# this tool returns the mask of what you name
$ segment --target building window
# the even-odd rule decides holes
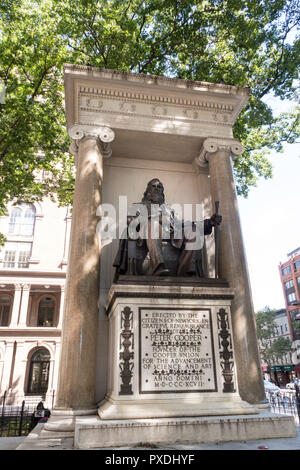
[[[54,323],[55,304],[55,300],[53,298],[49,297],[44,297],[40,300],[39,304],[38,313],[38,325],[36,326],[47,327],[53,327]]]
[[[29,379],[28,384],[27,393],[32,394],[38,394],[46,393],[48,388],[49,371],[50,363],[50,353],[44,348],[40,348],[32,355],[30,363],[29,375]]]
[[[294,287],[294,285],[293,280],[290,280],[284,283],[286,289],[288,289]]]
[[[282,268],[282,275],[284,276],[288,274],[291,274],[291,267],[289,266],[285,266],[287,267]]]
[[[280,329],[282,336],[283,334],[283,327],[284,326],[280,325]]]
[[[0,326],[4,326],[2,327],[8,326],[9,320],[10,311],[11,305],[11,298],[12,297],[3,295],[4,296],[0,296]]]
[[[294,269],[295,271],[299,269],[300,269],[300,260],[296,260],[298,261],[294,262]]]
[[[294,291],[293,293],[292,293],[287,296],[288,302],[289,303],[294,302],[292,301],[296,301],[296,295]]]
[[[300,320],[300,309],[295,309],[290,311],[290,315],[291,321],[293,321]]]
[[[9,234],[14,234],[19,233],[22,215],[22,211],[20,208],[16,207],[14,208],[13,208],[10,216],[9,227]]]
[[[29,261],[31,254],[32,243],[26,242],[6,242],[4,250],[4,257],[3,268],[29,268]]]
[[[14,207],[11,212],[9,224],[9,229],[8,231],[10,235],[20,235],[31,236],[33,235],[35,220],[35,215],[36,211],[34,206],[31,204],[27,204],[23,203],[18,207]]]

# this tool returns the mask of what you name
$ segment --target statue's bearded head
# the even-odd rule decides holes
[[[162,205],[165,201],[164,192],[164,188],[162,183],[161,183],[159,179],[155,178],[148,182],[147,187],[142,200],[142,203],[150,203]]]

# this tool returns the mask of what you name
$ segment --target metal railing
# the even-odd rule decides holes
[[[42,417],[43,413],[39,416],[37,414],[37,404],[42,401],[45,409],[52,409],[54,402],[55,395],[52,396],[49,404],[49,398],[45,404],[42,396],[35,397],[33,396],[24,397],[12,396],[5,392],[0,398],[0,437],[9,437],[24,436],[28,435]]]
[[[10,395],[5,392],[0,398],[0,437],[27,436],[41,418],[41,416],[36,416],[37,404],[43,400],[44,407],[50,410],[53,408],[55,397],[55,392],[45,400],[46,396],[26,396],[19,397]],[[269,402],[270,411],[277,414],[291,415],[294,417],[296,424],[300,425],[300,395],[297,396],[294,392],[266,392],[266,396]],[[16,403],[20,403],[18,406]]]
[[[294,392],[289,392],[284,391],[280,392],[266,392],[266,398],[268,399],[270,407],[270,411],[274,413],[294,416],[296,424],[300,425],[300,395],[298,395]]]

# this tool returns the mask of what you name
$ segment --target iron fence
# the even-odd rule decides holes
[[[0,437],[8,437],[25,436],[29,434],[30,432],[43,417],[44,416],[50,413],[37,412],[37,404],[42,401],[45,409],[52,409],[54,402],[55,395],[51,396],[45,403],[42,396],[36,397],[31,396],[23,397],[11,396],[5,392],[0,398]]]
[[[296,395],[296,393],[292,392],[266,392],[266,396],[269,402],[270,410],[275,413],[289,415],[295,416],[294,417],[296,424],[300,425],[300,395]]]
[[[0,400],[0,437],[7,437],[24,436],[28,435],[42,417],[37,415],[37,404],[42,401],[46,409],[50,410],[54,407],[55,393],[47,396],[32,396],[18,397],[4,393]],[[269,402],[270,410],[275,413],[280,414],[290,415],[294,416],[296,424],[300,425],[300,396],[292,392],[266,392],[266,396]],[[21,403],[19,406],[15,403]]]

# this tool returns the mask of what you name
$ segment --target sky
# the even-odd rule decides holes
[[[288,260],[287,254],[300,246],[300,144],[286,145],[284,153],[272,153],[269,159],[273,165],[273,178],[268,180],[260,179],[256,188],[252,188],[247,199],[238,197],[244,244],[248,263],[248,268],[255,312],[267,306],[277,309],[285,308],[285,304],[280,279],[278,267],[279,263]],[[286,111],[282,102],[278,103],[276,100],[272,100],[273,109],[277,107],[282,111]],[[290,101],[287,106],[291,107]]]

